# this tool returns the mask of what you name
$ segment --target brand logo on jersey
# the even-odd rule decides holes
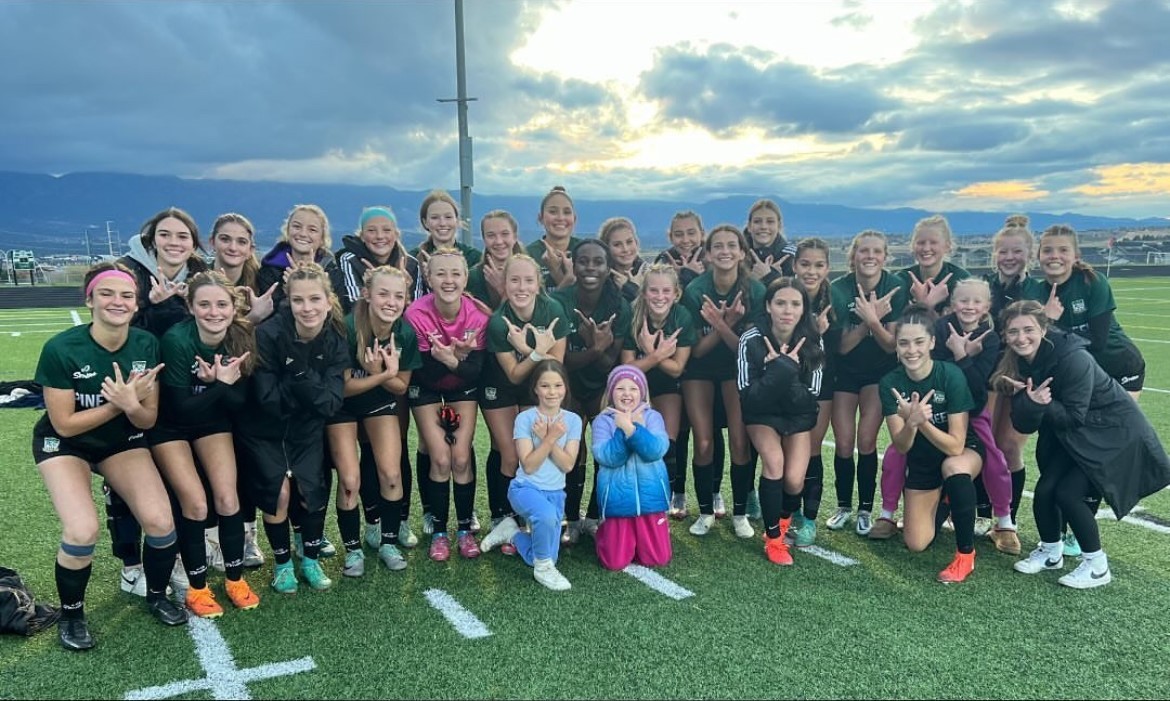
[[[86,365],[79,370],[73,373],[73,379],[87,379],[95,377],[97,373],[92,371],[90,365]]]
[[[138,432],[140,433],[133,434],[127,437],[127,441],[133,441],[144,437],[144,432]]]
[[[323,360],[323,355],[317,355],[316,358],[318,360]]]
[[[411,399],[415,399],[419,398],[420,390],[418,386],[410,386],[408,389],[408,397]]]
[[[1139,379],[1140,375],[1135,375],[1133,376],[1124,376],[1120,378],[1119,383],[1123,385]]]
[[[497,399],[497,388],[488,386],[484,388],[485,400],[493,401]]]
[[[295,359],[288,357],[286,357],[285,364],[286,366],[294,363]]]
[[[1072,300],[1071,306],[1073,313],[1081,314],[1086,312],[1086,302],[1082,299]]]
[[[933,398],[935,403],[946,403],[947,399],[945,392],[942,390],[936,390]]]
[[[48,453],[54,453],[59,451],[60,447],[60,440],[55,437],[45,437],[43,443],[43,452]]]
[[[131,374],[140,374],[145,373],[147,369],[147,365],[146,361],[132,361],[131,370]]]

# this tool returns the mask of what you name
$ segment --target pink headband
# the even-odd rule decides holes
[[[126,280],[137,289],[137,284],[135,278],[131,275],[123,271],[115,269],[109,269],[95,275],[86,288],[85,293],[85,298],[89,298],[97,284],[104,279],[115,278]]]

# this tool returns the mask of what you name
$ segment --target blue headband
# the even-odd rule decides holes
[[[397,225],[396,215],[388,208],[380,206],[367,207],[362,213],[359,222],[359,229],[364,229],[365,224],[371,219],[379,217],[385,217]]]

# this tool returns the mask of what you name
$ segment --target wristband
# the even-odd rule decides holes
[[[537,353],[534,349],[527,357],[535,363],[539,363],[543,358],[542,354]]]

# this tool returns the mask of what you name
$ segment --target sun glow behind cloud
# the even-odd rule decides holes
[[[974,198],[983,200],[1022,201],[1040,199],[1049,195],[1049,191],[1037,188],[1036,184],[1018,180],[986,182],[973,183],[960,189],[954,193],[959,198]]]

